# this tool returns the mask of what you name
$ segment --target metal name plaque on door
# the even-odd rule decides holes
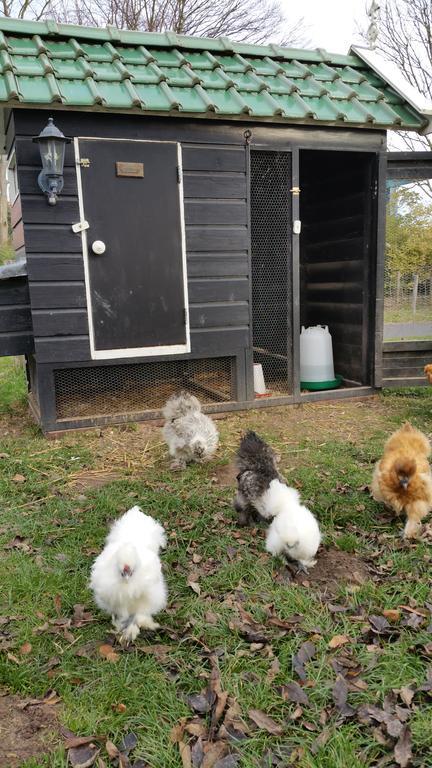
[[[119,177],[129,177],[144,178],[144,164],[137,162],[122,162],[118,161],[116,164],[116,175]]]

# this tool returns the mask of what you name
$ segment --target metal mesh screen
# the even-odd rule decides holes
[[[390,178],[387,183],[386,243],[384,285],[384,339],[396,341],[432,340],[432,191],[429,183],[421,180]]]
[[[187,389],[195,393],[203,404],[228,401],[235,398],[232,377],[232,357],[210,359],[154,362],[93,367],[85,367],[66,369],[59,369],[54,372],[57,419],[68,419],[122,414],[161,409],[169,396],[181,389]]]
[[[292,393],[292,344],[291,277],[292,273],[291,234],[292,219],[291,204],[291,154],[286,152],[251,151],[251,241],[252,263],[252,306],[254,362],[262,365],[267,393],[273,396]]]

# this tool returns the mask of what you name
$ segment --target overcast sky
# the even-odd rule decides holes
[[[308,28],[308,36],[311,41],[311,47],[323,47],[330,52],[347,53],[351,44],[358,41],[356,34],[356,23],[362,23],[366,19],[365,12],[366,0],[302,0],[298,2],[294,0],[282,0],[289,10],[289,17],[303,16],[305,23]],[[371,2],[367,2],[368,8]]]

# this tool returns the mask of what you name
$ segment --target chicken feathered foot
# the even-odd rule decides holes
[[[152,619],[152,617],[145,614],[139,614],[128,617],[125,621],[121,623],[121,627],[122,631],[119,639],[121,645],[126,646],[135,640],[139,634],[140,629],[154,630],[158,629],[160,625]]]
[[[286,566],[293,578],[301,574],[308,576],[309,574],[308,568],[302,563],[300,561],[294,560],[287,555],[285,555],[285,562]]]

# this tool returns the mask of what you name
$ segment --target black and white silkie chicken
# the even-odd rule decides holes
[[[316,518],[306,506],[302,505],[298,491],[288,486],[278,471],[275,454],[271,447],[254,432],[249,430],[242,439],[237,454],[237,463],[238,473],[237,477],[238,489],[234,502],[234,506],[239,515],[240,522],[244,523],[257,516],[271,522],[267,532],[266,549],[273,555],[285,555],[288,560],[297,562],[301,570],[305,570],[316,563],[315,557],[321,541],[320,529]]]

